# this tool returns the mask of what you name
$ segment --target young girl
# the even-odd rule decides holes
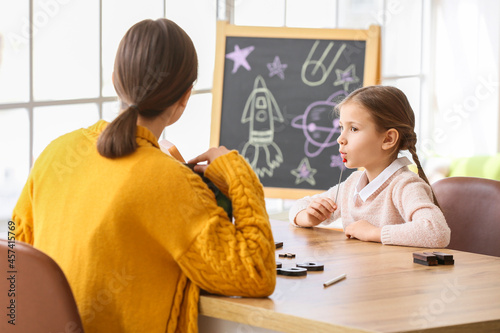
[[[193,84],[197,77],[197,56],[192,41],[182,29],[167,19],[142,21],[130,28],[120,43],[116,56],[113,78],[118,97],[128,106],[111,124],[101,120],[89,128],[75,131],[53,141],[38,158],[13,213],[16,229],[16,239],[27,242],[51,256],[62,268],[72,288],[86,332],[196,332],[199,289],[219,294],[255,297],[271,295],[276,285],[275,247],[265,205],[262,186],[248,163],[235,151],[228,151],[225,147],[213,148],[193,159],[190,163],[209,162],[196,167],[196,171],[201,171],[232,201],[234,224],[217,204],[213,193],[197,174],[178,161],[160,150],[157,140],[164,128],[178,120],[187,104]]]
[[[450,230],[433,194],[432,190],[421,166],[415,148],[417,138],[414,131],[415,119],[413,111],[404,93],[395,87],[381,86],[371,86],[356,90],[337,106],[340,118],[341,133],[337,140],[339,144],[339,151],[347,168],[364,168],[364,171],[356,171],[341,185],[337,204],[335,200],[338,185],[321,194],[298,200],[290,210],[290,222],[298,226],[311,227],[320,224],[329,224],[341,216],[345,233],[348,238],[398,245],[439,248],[448,246],[450,238]],[[418,169],[418,176],[406,167],[412,163],[405,157],[398,158],[398,153],[402,150],[409,150]]]

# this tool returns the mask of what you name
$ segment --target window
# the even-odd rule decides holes
[[[499,1],[484,0],[467,1],[463,0],[453,1],[447,0],[435,3],[435,36],[432,56],[434,60],[434,88],[432,92],[432,133],[429,133],[425,148],[438,155],[449,157],[483,155],[491,155],[500,152],[499,119],[499,73],[498,60],[500,56],[499,42],[500,38]]]
[[[192,37],[199,56],[199,77],[185,113],[178,122],[167,129],[162,136],[175,144],[186,160],[194,157],[208,148],[210,131],[211,97],[217,15],[224,11],[233,24],[242,25],[361,29],[377,24],[382,26],[382,83],[394,85],[405,91],[416,114],[421,158],[437,154],[467,155],[493,153],[500,147],[498,105],[499,3],[495,0],[285,0],[129,0],[19,0],[0,2],[0,132],[2,158],[0,162],[0,221],[8,220],[33,162],[48,142],[64,132],[87,126],[99,119],[112,120],[118,115],[119,107],[111,79],[116,48],[125,31],[136,22],[148,18],[168,17],[178,23]]]
[[[119,114],[119,106],[111,79],[116,48],[127,29],[139,21],[150,18],[168,17],[183,27],[192,38],[199,55],[199,77],[184,116],[175,126],[171,127],[162,135],[176,144],[185,158],[191,158],[208,149],[211,107],[211,92],[215,44],[216,1],[186,0],[144,0],[140,2],[133,0],[20,0],[0,2],[0,91],[7,92],[0,94],[0,138],[1,142],[0,177],[0,222],[8,221],[29,173],[30,166],[50,141],[63,134],[76,129],[89,126],[100,119],[112,120]],[[189,125],[191,131],[184,130]]]

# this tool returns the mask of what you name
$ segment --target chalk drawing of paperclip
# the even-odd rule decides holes
[[[317,86],[323,84],[329,76],[340,56],[346,47],[346,44],[342,44],[328,67],[328,69],[323,63],[325,59],[334,45],[334,42],[330,42],[318,60],[311,60],[320,42],[318,39],[314,44],[309,53],[307,58],[304,63],[302,67],[301,74],[302,81],[306,84],[310,86]],[[308,67],[313,66],[311,74],[314,78],[317,73],[320,69],[322,72],[319,79],[311,81],[306,76]]]
[[[267,87],[264,80],[260,74],[255,79],[253,89],[248,98],[241,119],[241,123],[250,123],[249,134],[249,140],[244,146],[241,153],[252,167],[255,172],[261,177],[266,175],[272,177],[274,169],[280,166],[283,161],[283,156],[281,150],[274,141],[274,121],[285,122],[278,105],[273,95]]]

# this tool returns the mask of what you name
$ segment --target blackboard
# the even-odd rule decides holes
[[[333,110],[334,106],[354,90],[362,86],[378,84],[380,72],[380,29],[375,25],[366,30],[305,29],[249,27],[235,26],[219,21],[218,26],[216,63],[214,75],[211,145],[223,145],[231,149],[237,149],[249,162],[264,186],[267,197],[296,198],[324,191],[337,183],[343,165],[338,150],[337,138],[339,134],[338,120]],[[354,170],[344,169],[342,178],[346,179]]]

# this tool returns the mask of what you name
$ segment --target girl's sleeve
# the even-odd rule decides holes
[[[206,170],[205,175],[226,195],[231,199],[233,208],[234,224],[228,219],[226,214],[221,208],[216,206],[210,209],[211,214],[203,226],[201,231],[190,245],[187,251],[180,256],[177,261],[188,278],[201,288],[213,293],[236,296],[258,297],[269,296],[274,290],[276,281],[275,246],[268,216],[265,207],[263,188],[249,164],[237,152],[233,151],[214,160]],[[216,201],[212,198],[204,198],[207,207],[211,207]]]
[[[22,241],[33,245],[34,240],[33,233],[33,212],[32,208],[33,190],[33,184],[32,175],[30,175],[23,189],[16,205],[13,212],[12,219],[15,223],[15,236],[16,240]]]
[[[450,241],[450,229],[440,208],[433,203],[432,191],[429,185],[422,181],[415,182],[411,179],[405,182],[402,182],[395,187],[393,194],[393,201],[406,223],[393,225],[387,225],[382,228],[381,235],[381,240],[383,244],[389,244],[419,247],[440,248],[446,247]]]
[[[329,197],[335,200],[338,185],[334,185],[336,186],[331,187],[328,191],[311,196],[307,196],[301,199],[297,200],[289,210],[289,223],[297,227],[301,227],[295,223],[295,218],[299,212],[306,209],[309,205],[312,200],[319,197]],[[320,224],[326,225],[330,224],[340,217],[341,208],[340,210],[341,205],[339,204],[337,209],[331,216]],[[341,201],[342,191],[340,191],[339,196],[337,201],[340,203]]]

